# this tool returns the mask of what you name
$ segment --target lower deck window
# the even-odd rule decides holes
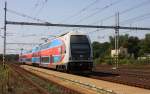
[[[45,63],[49,63],[50,62],[50,58],[48,57],[42,57],[41,60],[41,62]]]
[[[27,58],[26,61],[27,62],[31,62],[31,58]]]

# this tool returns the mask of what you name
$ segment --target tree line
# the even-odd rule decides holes
[[[142,39],[137,38],[139,37],[134,36],[130,36],[127,34],[125,35],[120,35],[119,38],[119,47],[127,48],[128,54],[128,56],[123,56],[121,57],[120,55],[120,59],[122,59],[126,58],[131,59],[131,58],[136,59],[139,57],[144,56],[146,54],[150,54],[150,34],[146,34],[144,38]],[[115,38],[111,36],[109,38],[109,42],[100,43],[100,42],[95,41],[92,43],[93,49],[94,60],[98,60],[98,62],[102,62],[108,58],[111,58],[111,50],[115,48]]]
[[[8,61],[18,61],[19,59],[19,55],[17,54],[9,54],[5,56],[5,60]],[[0,61],[3,61],[3,54],[0,54]]]

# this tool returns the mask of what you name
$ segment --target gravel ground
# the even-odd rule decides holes
[[[95,69],[95,72],[92,72],[94,73],[88,76],[92,78],[98,79],[114,82],[118,83],[125,84],[138,87],[148,89],[150,89],[150,64],[148,65],[138,65],[126,66],[128,65],[121,66],[117,69],[115,70],[111,68],[114,66],[106,65],[97,65]]]

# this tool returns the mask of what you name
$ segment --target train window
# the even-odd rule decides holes
[[[50,58],[48,57],[42,57],[41,60],[43,63],[49,63],[50,62]]]
[[[56,63],[61,61],[61,56],[53,56],[53,63]]]
[[[28,62],[31,62],[31,58],[28,58],[24,61]]]
[[[71,52],[72,57],[79,57],[81,55],[84,57],[90,57],[90,44],[86,35],[72,35],[70,40]]]
[[[88,40],[87,36],[85,35],[71,35],[70,43],[89,43]]]
[[[89,44],[71,44],[71,48],[74,49],[88,49],[89,51],[90,47]]]

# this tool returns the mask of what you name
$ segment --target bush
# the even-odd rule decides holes
[[[130,60],[128,59],[122,59],[118,61],[120,62],[118,63],[123,64],[130,64]]]
[[[113,64],[113,60],[114,59],[110,58],[106,60],[105,59],[106,64],[111,65]]]
[[[100,64],[101,63],[101,59],[100,58],[96,58],[95,60],[94,58],[94,63],[96,64]]]

